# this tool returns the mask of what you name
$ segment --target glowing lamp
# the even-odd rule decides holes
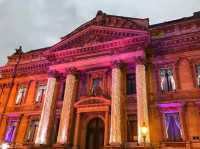
[[[8,149],[9,147],[10,146],[6,143],[2,143],[1,146],[2,149]]]
[[[146,126],[147,125],[143,125],[141,128],[142,135],[145,136],[147,135],[148,129]]]

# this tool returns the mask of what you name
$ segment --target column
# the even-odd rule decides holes
[[[77,82],[78,84],[77,77],[77,71],[75,68],[71,68],[68,70],[68,74],[66,78],[66,84],[64,98],[62,110],[61,117],[58,134],[57,141],[58,144],[63,144],[68,145],[70,142],[70,134],[73,117],[74,102],[76,97],[77,91]]]
[[[58,72],[54,71],[50,71],[52,72],[49,72],[49,76],[47,85],[47,89],[45,95],[44,102],[41,115],[38,129],[36,137],[35,144],[40,144],[45,145],[49,144],[50,138],[51,133],[50,133],[53,127],[54,116],[56,100],[56,87],[57,83],[56,78],[58,76]]]
[[[186,119],[188,138],[189,136],[188,140],[189,139],[188,141],[197,141],[192,139],[194,138],[192,137],[198,137],[200,135],[199,131],[200,133],[199,123],[200,125],[199,121],[200,117],[199,116],[199,111],[197,106],[195,102],[188,102],[187,105],[186,116],[185,114]]]
[[[145,143],[150,143],[149,125],[148,109],[147,96],[146,76],[145,70],[145,66],[140,59],[136,65],[136,82],[137,100],[137,110],[138,128],[138,142],[139,144],[143,144],[144,142],[144,133],[143,135],[141,129],[144,125],[147,129],[147,133],[145,135]]]
[[[74,142],[73,145],[74,143],[74,148],[78,148],[79,143],[78,145],[79,138],[79,134],[80,120],[80,113],[77,113],[76,121],[75,128],[74,138]]]
[[[111,123],[110,134],[110,138],[109,142],[111,146],[112,145],[120,146],[124,143],[125,139],[124,133],[125,135],[126,133],[125,126],[126,122],[125,107],[126,107],[125,103],[125,99],[124,92],[125,88],[124,72],[122,68],[123,66],[121,62],[117,61],[115,61],[114,64],[114,66],[112,70],[112,92],[111,111]]]
[[[18,128],[18,132],[19,132],[21,133],[16,133],[16,141],[15,142],[18,147],[22,147],[24,142],[24,138],[27,131],[28,126],[29,122],[29,116],[28,115],[24,115],[23,117],[22,115],[21,121]]]
[[[0,131],[1,129],[0,134],[0,143],[4,142],[4,135],[6,131],[7,125],[7,116],[3,115],[0,115],[2,118],[2,120],[0,126]]]

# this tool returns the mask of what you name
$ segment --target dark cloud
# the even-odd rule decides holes
[[[87,21],[96,15],[97,10],[102,10],[110,14],[133,17],[150,18],[151,23],[156,23],[176,19],[182,17],[189,16],[200,8],[200,0],[171,0],[167,1],[161,0],[93,0],[0,0],[0,53],[0,65],[6,64],[6,57],[14,52],[14,49],[21,45],[23,46],[24,51],[49,46],[59,41],[59,38],[65,35],[83,23]]]

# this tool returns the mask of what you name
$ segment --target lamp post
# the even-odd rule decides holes
[[[144,143],[144,149],[145,149],[146,145],[145,147],[146,143],[146,138],[148,130],[148,129],[145,123],[144,122],[141,128],[141,132],[143,137]]]

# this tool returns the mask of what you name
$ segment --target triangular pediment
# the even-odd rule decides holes
[[[98,12],[97,16],[95,18],[79,27],[69,34],[61,38],[62,39],[59,43],[52,47],[52,50],[61,50],[74,48],[87,46],[90,45],[109,41],[118,39],[122,39],[127,37],[131,37],[139,35],[146,33],[146,28],[147,30],[148,23],[146,19],[140,19],[128,18],[116,16],[107,15],[101,12]]]

